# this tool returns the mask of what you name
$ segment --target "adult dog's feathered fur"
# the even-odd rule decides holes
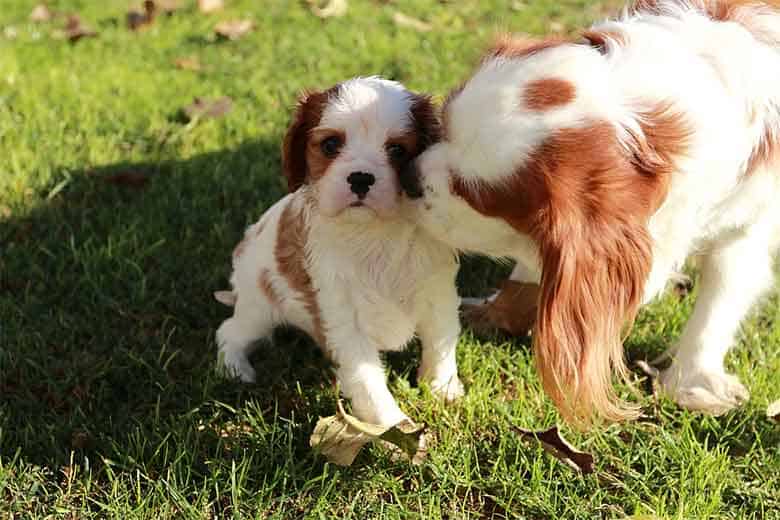
[[[443,110],[443,140],[416,160],[418,184],[405,178],[411,194],[419,196],[419,220],[431,233],[459,249],[518,259],[528,280],[540,282],[541,290],[533,344],[545,389],[568,420],[589,421],[596,415],[617,420],[636,416],[636,408],[615,396],[612,375],[626,376],[622,340],[640,305],[657,295],[690,254],[702,255],[700,289],[695,310],[673,353],[672,365],[661,375],[664,388],[678,403],[692,409],[721,414],[747,398],[746,388],[722,366],[744,314],[772,282],[771,256],[780,241],[780,11],[766,3],[718,0],[662,0],[638,2],[621,19],[597,24],[575,41],[502,39],[484,59],[473,76],[451,94]]]

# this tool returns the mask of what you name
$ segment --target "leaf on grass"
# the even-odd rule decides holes
[[[177,58],[174,62],[175,66],[180,69],[194,71],[199,71],[203,68],[197,57],[191,56],[187,57],[183,57]]]
[[[224,5],[223,0],[198,0],[198,8],[200,12],[205,13],[211,13],[223,9]]]
[[[244,35],[254,29],[254,23],[249,20],[231,20],[218,23],[215,27],[215,33],[220,37],[230,40],[236,40]]]
[[[347,0],[328,0],[325,2],[318,0],[308,0],[312,13],[321,18],[340,17],[346,14],[348,8],[348,4]]]
[[[769,405],[766,412],[767,417],[775,420],[780,421],[780,400],[777,400]]]
[[[406,15],[397,11],[393,15],[392,20],[399,26],[413,29],[420,32],[427,32],[432,30],[432,25],[423,21]]]
[[[183,112],[190,121],[196,118],[216,118],[221,117],[228,113],[232,108],[232,99],[228,97],[224,96],[219,98],[204,98],[196,97],[191,105],[183,108]]]
[[[537,306],[539,291],[539,285],[506,280],[502,285],[494,299],[478,304],[464,304],[462,308],[463,318],[468,326],[480,334],[490,335],[500,331],[518,337],[526,336],[536,321]]]
[[[50,21],[53,17],[53,12],[49,9],[47,5],[43,4],[39,4],[35,6],[31,12],[29,17],[31,21],[38,23]]]
[[[587,474],[593,473],[594,456],[590,454],[576,450],[572,445],[563,438],[559,431],[557,425],[547,430],[541,431],[532,431],[517,427],[513,428],[523,437],[529,439],[533,439],[539,442],[545,451],[575,470]]]
[[[363,422],[345,412],[342,404],[339,399],[337,415],[320,418],[310,438],[310,446],[320,451],[329,461],[342,466],[350,466],[362,447],[370,442],[386,441],[397,447],[413,461],[419,461],[422,455],[420,451],[424,427],[414,425],[408,420],[389,428]]]
[[[96,36],[98,33],[82,24],[80,17],[76,13],[68,16],[64,31],[64,37],[68,39],[70,42],[74,43],[83,38]]]
[[[153,0],[145,0],[143,4],[143,11],[136,10],[132,10],[127,13],[126,19],[128,28],[134,31],[144,28],[152,24],[157,13],[157,6]]]
[[[106,182],[120,186],[130,187],[138,189],[145,187],[149,179],[147,175],[142,172],[130,170],[132,171],[125,171],[105,177]]]

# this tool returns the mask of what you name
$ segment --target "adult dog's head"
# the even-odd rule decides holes
[[[537,363],[546,390],[567,419],[586,423],[596,415],[615,420],[633,417],[637,410],[616,397],[612,384],[612,371],[625,375],[621,338],[641,303],[652,260],[652,245],[646,224],[664,199],[674,157],[683,151],[688,133],[681,116],[668,104],[639,99],[626,106],[609,80],[608,64],[599,45],[607,45],[613,35],[592,35],[582,43],[551,41],[539,42],[502,39],[485,58],[472,78],[448,97],[442,112],[442,141],[425,152],[404,174],[408,194],[417,201],[415,216],[431,233],[455,248],[496,256],[510,256],[539,269],[541,288],[534,339]]]
[[[295,115],[284,139],[282,152],[283,168],[290,192],[308,184],[319,212],[328,217],[335,217],[347,212],[364,212],[381,217],[396,216],[400,198],[399,172],[424,149],[438,138],[438,120],[428,97],[411,93],[399,83],[375,77],[352,79],[325,90],[305,93],[299,100]]]

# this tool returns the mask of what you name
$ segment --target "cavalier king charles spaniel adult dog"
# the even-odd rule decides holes
[[[595,417],[617,420],[635,417],[638,409],[618,397],[612,385],[612,374],[626,378],[622,340],[642,304],[657,296],[691,254],[699,255],[701,275],[696,307],[678,342],[669,352],[673,363],[660,376],[665,391],[682,406],[715,414],[726,412],[749,397],[744,386],[724,369],[724,358],[746,313],[773,282],[772,256],[780,244],[780,11],[766,3],[718,0],[646,0],[626,9],[622,18],[597,24],[575,41],[502,39],[485,57],[471,78],[449,96],[442,111],[442,141],[428,149],[401,178],[406,191],[418,200],[416,218],[431,234],[459,249],[518,260],[518,278],[540,283],[534,338],[535,355],[544,387],[566,419],[587,423]]]
[[[394,425],[406,419],[386,385],[380,352],[402,349],[416,333],[423,344],[419,377],[430,382],[432,390],[452,400],[464,392],[457,374],[455,352],[460,330],[458,315],[459,298],[455,286],[457,259],[454,250],[430,237],[405,216],[398,172],[439,137],[439,123],[429,98],[411,93],[397,82],[373,77],[348,80],[322,92],[304,94],[283,142],[283,168],[291,193],[269,209],[258,222],[249,227],[233,254],[232,291],[216,292],[217,299],[235,307],[233,315],[217,331],[220,364],[230,373],[249,383],[256,379],[248,357],[256,340],[269,337],[275,325],[288,324],[306,331],[334,362],[341,392],[352,401],[353,412],[359,419],[381,425]]]

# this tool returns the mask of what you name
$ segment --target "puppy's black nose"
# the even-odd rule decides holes
[[[351,172],[347,178],[347,181],[350,185],[351,191],[357,195],[359,199],[365,198],[370,188],[375,182],[375,177],[373,174],[364,172]]]

